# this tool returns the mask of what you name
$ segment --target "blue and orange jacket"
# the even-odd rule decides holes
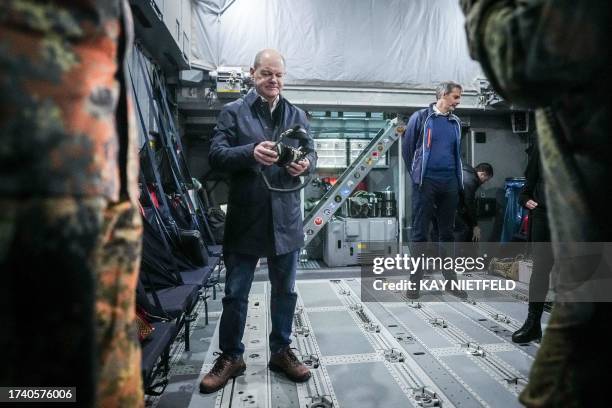
[[[426,169],[431,148],[433,135],[431,118],[435,115],[433,107],[436,103],[431,103],[428,108],[424,108],[412,114],[402,137],[402,155],[406,166],[413,182],[418,185],[422,185],[424,174],[424,169]],[[460,188],[463,188],[463,181],[461,157],[460,151],[461,135],[461,127],[459,118],[455,115],[451,113],[448,119],[455,123],[456,139],[456,174]]]

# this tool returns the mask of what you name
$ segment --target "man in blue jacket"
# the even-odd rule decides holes
[[[412,219],[411,242],[426,242],[434,216],[438,223],[440,242],[453,242],[453,232],[455,211],[458,204],[459,191],[463,188],[462,169],[460,154],[461,129],[460,120],[453,112],[460,102],[462,93],[462,85],[451,81],[440,83],[436,90],[437,101],[426,108],[418,111],[411,115],[403,137],[402,155],[413,183],[412,196]],[[418,285],[424,273],[423,269],[414,272],[411,278],[417,285],[416,289],[408,292],[408,297],[414,299],[420,296]],[[455,271],[444,271],[446,279],[456,279]],[[453,294],[462,297],[467,297],[464,291],[454,291]]]
[[[257,53],[251,73],[255,86],[246,96],[225,106],[219,115],[208,158],[212,167],[230,174],[231,178],[224,238],[224,260],[226,267],[226,280],[219,336],[219,345],[222,352],[209,372],[201,381],[200,392],[211,393],[221,389],[229,379],[244,373],[246,366],[242,357],[245,348],[242,342],[247,314],[248,298],[256,266],[260,257],[267,257],[271,290],[271,312],[272,328],[269,340],[271,355],[269,366],[270,370],[282,372],[290,379],[297,382],[307,381],[310,377],[309,369],[298,360],[289,347],[293,317],[297,296],[294,290],[298,253],[303,244],[303,228],[299,192],[279,193],[268,190],[259,172],[264,173],[273,186],[292,188],[300,183],[299,176],[313,170],[317,161],[311,138],[308,146],[313,152],[301,161],[282,167],[275,165],[279,155],[272,148],[282,132],[297,125],[309,129],[305,113],[281,96],[285,72],[285,60],[276,50],[266,49]],[[283,143],[297,146],[298,140],[286,139]]]

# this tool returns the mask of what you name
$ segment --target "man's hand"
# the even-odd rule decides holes
[[[481,238],[481,231],[479,226],[474,226],[473,228],[473,232],[472,241],[475,242],[479,242]]]
[[[303,159],[296,163],[295,162],[291,162],[290,164],[286,166],[287,171],[290,175],[295,177],[299,176],[306,171],[309,167],[310,163],[308,159]]]
[[[257,162],[267,166],[274,164],[278,159],[278,154],[272,149],[275,143],[271,141],[263,141],[256,145],[253,152],[254,157]]]
[[[538,203],[531,199],[526,202],[525,207],[530,210],[531,210],[535,209],[538,205]]]

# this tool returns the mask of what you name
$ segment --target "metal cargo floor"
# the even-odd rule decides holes
[[[174,357],[169,387],[160,398],[149,398],[146,405],[162,407],[262,407],[335,407],[368,408],[372,407],[511,407],[520,406],[516,398],[525,385],[538,345],[533,343],[518,346],[510,341],[511,333],[519,327],[526,315],[527,305],[522,302],[459,302],[448,295],[441,295],[441,302],[409,302],[405,300],[392,303],[361,303],[360,298],[360,281],[356,278],[318,280],[297,280],[296,287],[299,296],[294,322],[293,346],[296,354],[311,365],[313,377],[307,383],[295,384],[265,368],[269,356],[267,337],[270,329],[269,308],[269,282],[255,282],[251,293],[244,340],[247,369],[246,374],[228,383],[224,389],[214,394],[204,395],[198,392],[199,379],[212,367],[218,348],[218,308],[207,328],[197,325],[191,343],[200,342],[200,362],[196,363],[198,350]],[[208,333],[201,338],[198,329]]]

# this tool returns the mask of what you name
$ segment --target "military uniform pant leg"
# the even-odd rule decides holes
[[[131,203],[109,204],[105,198],[54,197],[21,199],[9,198],[0,199],[0,267],[4,281],[0,288],[0,320],[4,325],[0,339],[0,349],[5,355],[0,374],[0,383],[9,386],[75,386],[78,406],[107,406],[138,407],[144,404],[140,375],[140,350],[133,322],[135,287],[137,281],[140,255],[141,225],[140,216]]]
[[[99,371],[96,405],[100,407],[144,407],[144,399],[141,380],[141,352],[134,322],[136,288],[140,266],[142,225],[141,217],[135,206],[129,201],[107,205],[103,213],[103,226],[95,255],[96,281],[96,337]]]
[[[4,386],[51,386],[76,387],[76,396],[79,406],[90,407],[94,404],[97,367],[95,340],[95,280],[94,253],[102,229],[105,200],[100,198],[82,199],[67,196],[50,198],[0,198],[0,268],[3,282],[0,286],[0,320],[3,326],[0,335],[0,351],[4,357],[0,370],[0,383]]]
[[[612,303],[556,303],[530,373],[528,385],[519,396],[520,403],[528,407],[585,407],[609,405],[609,377],[604,374],[612,362],[608,351],[611,332],[609,319]]]

